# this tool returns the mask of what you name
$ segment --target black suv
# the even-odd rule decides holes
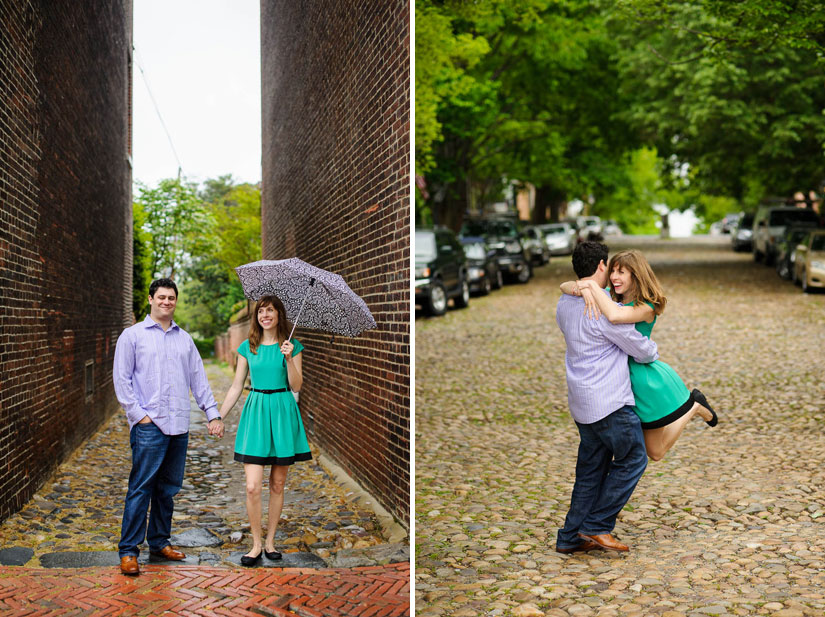
[[[531,263],[527,252],[524,246],[516,223],[507,219],[475,219],[464,222],[459,235],[462,237],[477,236],[483,237],[489,247],[495,251],[495,255],[502,273],[507,278],[514,279],[520,283],[527,283],[532,275]]]
[[[420,306],[427,315],[441,315],[445,313],[449,299],[453,298],[456,309],[468,306],[470,293],[467,277],[467,260],[462,246],[458,241],[453,232],[446,228],[437,226],[433,228],[416,228],[415,233],[415,303]]]

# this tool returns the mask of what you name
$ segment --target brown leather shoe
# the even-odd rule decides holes
[[[168,545],[159,551],[150,551],[150,556],[163,559],[175,561],[179,561],[185,559],[185,554],[172,548],[171,545]]]
[[[579,536],[587,540],[591,540],[604,550],[619,551],[625,552],[630,550],[628,546],[618,541],[610,534],[587,535],[579,534]]]
[[[601,548],[597,543],[591,540],[583,540],[580,544],[574,547],[570,548],[560,548],[556,547],[556,552],[567,554],[571,553],[580,552],[585,552]]]
[[[138,561],[136,556],[125,556],[121,558],[120,565],[120,569],[122,574],[129,575],[139,575],[139,566]]]

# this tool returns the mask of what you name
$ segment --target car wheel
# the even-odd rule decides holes
[[[777,274],[783,279],[789,279],[789,271],[788,262],[784,259],[777,262],[777,268],[776,266]]]
[[[529,263],[525,263],[525,267],[519,273],[517,279],[518,283],[522,284],[526,284],[530,279],[532,275],[531,267]]]
[[[446,312],[447,304],[447,297],[446,292],[443,286],[440,282],[433,282],[428,299],[424,306],[424,310],[426,314],[434,316],[442,315]]]
[[[466,280],[462,279],[461,284],[461,292],[454,300],[454,304],[456,308],[465,308],[469,305],[470,295],[469,286]]]
[[[480,293],[483,296],[489,295],[492,290],[492,282],[489,276],[485,276],[483,282],[482,287]]]
[[[504,284],[504,278],[501,270],[497,268],[495,274],[493,285],[493,289],[501,289]]]
[[[810,288],[808,284],[807,274],[803,269],[803,271],[800,278],[801,282],[801,285],[803,293],[808,293],[811,291]]]

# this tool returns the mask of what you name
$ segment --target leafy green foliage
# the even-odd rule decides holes
[[[179,288],[180,298],[175,319],[197,338],[210,339],[226,330],[231,316],[246,304],[240,283],[234,271],[235,267],[261,258],[261,203],[259,187],[247,184],[236,184],[230,174],[205,181],[200,192],[196,184],[177,179],[161,180],[156,187],[141,186],[135,205],[135,255],[142,254],[142,263],[146,264],[143,278],[135,277],[135,305],[145,303],[151,277],[168,276],[175,279]],[[145,286],[138,290],[138,280]]]
[[[686,1],[664,3],[649,0],[627,1],[611,23],[611,29],[626,51],[619,58],[624,92],[634,94],[623,116],[678,169],[689,166],[692,186],[706,193],[736,197],[751,207],[768,195],[789,195],[798,190],[817,189],[825,176],[821,161],[825,134],[822,51],[813,34],[818,27],[821,36],[822,17],[800,16],[785,2],[761,0],[755,3],[734,3]],[[814,27],[801,41],[789,39],[785,27],[800,28],[802,23]]]
[[[144,228],[146,224],[146,215],[142,203],[134,202],[133,206],[133,313],[136,321],[142,320],[149,309],[147,297],[152,278],[151,263],[151,256],[149,246],[149,237]]]

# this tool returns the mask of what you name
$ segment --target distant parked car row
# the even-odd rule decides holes
[[[532,276],[534,268],[548,264],[552,255],[564,255],[572,253],[577,243],[589,239],[601,239],[606,227],[598,217],[579,217],[578,219],[539,225],[521,225],[512,218],[490,218],[466,220],[457,237],[446,227],[415,228],[415,303],[427,315],[443,315],[451,299],[456,309],[468,306],[471,295],[486,295],[508,283],[526,284]],[[611,226],[611,233],[621,233],[616,224],[609,220],[607,227]]]
[[[731,230],[731,243],[734,251],[751,251],[755,260],[769,266],[774,265],[779,276],[801,286],[805,293],[825,288],[825,231],[823,221],[815,211],[806,208],[786,207],[762,207],[754,214],[743,213],[739,216],[735,225]]]

